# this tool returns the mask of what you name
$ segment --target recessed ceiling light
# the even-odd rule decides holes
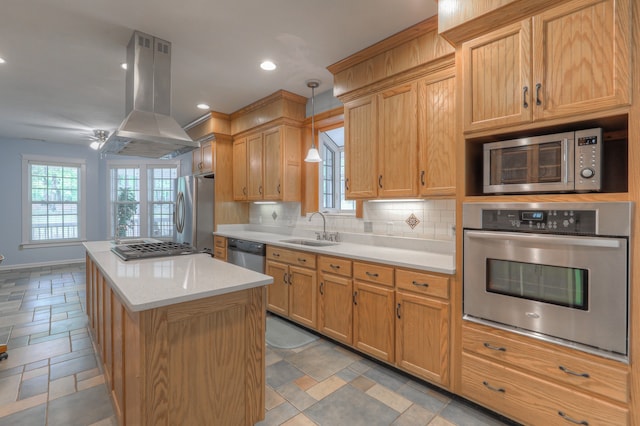
[[[197,105],[197,108],[201,109],[206,110],[210,109],[210,106],[209,105],[204,103],[201,103]]]
[[[0,64],[5,63],[6,62],[1,56],[0,59]]]
[[[126,63],[122,63],[121,66],[122,69],[127,70],[127,63],[125,62]]]
[[[268,71],[274,70],[276,69],[276,65],[274,62],[267,60],[265,61],[263,61],[260,65],[261,69]]]

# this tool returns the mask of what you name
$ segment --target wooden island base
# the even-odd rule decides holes
[[[264,418],[265,408],[265,287],[260,287],[133,313],[127,309],[92,259],[86,255],[87,311],[92,337],[103,363],[106,380],[120,425],[201,425],[205,424],[226,425],[252,425]]]

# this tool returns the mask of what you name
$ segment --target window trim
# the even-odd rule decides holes
[[[138,159],[123,159],[119,160],[108,160],[106,166],[106,193],[107,213],[106,222],[107,238],[112,239],[116,238],[112,229],[111,217],[112,213],[111,190],[111,170],[114,168],[140,168],[140,192],[141,196],[140,205],[140,237],[135,238],[154,238],[160,240],[170,240],[166,237],[153,237],[145,234],[149,232],[148,221],[149,217],[148,210],[150,204],[148,188],[148,171],[153,168],[158,167],[176,167],[176,176],[180,178],[181,165],[179,160],[169,160],[159,161],[151,159],[148,161],[142,161]]]
[[[345,153],[345,147],[340,147],[327,136],[327,139],[331,140],[331,145],[329,149],[333,151],[334,155],[333,173],[334,171],[333,194],[334,204],[342,207],[341,198],[344,194],[344,189],[341,183],[341,176],[340,172],[341,166],[341,153]],[[318,203],[319,209],[331,215],[350,216],[355,216],[356,213],[355,204],[353,209],[335,208],[323,208],[324,197],[323,186],[324,177],[323,166],[319,167],[318,186]],[[322,151],[325,147],[325,140],[321,135],[328,131],[342,127],[344,128],[344,123],[339,124],[318,129],[318,145]]]
[[[24,249],[63,246],[79,245],[86,240],[86,220],[87,216],[86,205],[86,160],[81,158],[66,158],[25,154],[21,155],[22,169],[22,242],[19,247]],[[31,204],[32,200],[30,164],[32,163],[43,164],[47,165],[77,167],[80,169],[79,183],[78,222],[78,236],[77,238],[36,241],[32,240],[32,221]]]

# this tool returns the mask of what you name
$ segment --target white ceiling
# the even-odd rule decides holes
[[[7,61],[0,65],[0,139],[33,139],[54,142],[88,144],[94,129],[115,130],[124,118],[125,72],[119,66],[125,60],[126,46],[134,29],[172,42],[172,115],[182,126],[204,114],[195,105],[201,102],[209,104],[214,111],[230,113],[280,89],[310,97],[310,90],[304,82],[313,78],[322,80],[316,94],[332,89],[332,76],[325,67],[437,13],[436,0],[45,0],[2,0],[0,15],[0,56]],[[265,58],[278,63],[278,69],[269,73],[260,70],[258,65]]]

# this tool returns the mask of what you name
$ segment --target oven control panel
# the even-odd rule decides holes
[[[489,230],[512,231],[557,234],[596,235],[596,210],[590,210],[498,210],[486,209],[482,211],[482,229]]]

